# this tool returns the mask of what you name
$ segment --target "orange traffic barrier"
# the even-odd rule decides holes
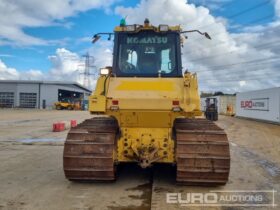
[[[77,126],[77,120],[71,120],[70,125],[71,123],[71,128],[73,128]]]
[[[59,122],[55,123],[53,125],[53,132],[60,132],[65,130],[65,123]]]

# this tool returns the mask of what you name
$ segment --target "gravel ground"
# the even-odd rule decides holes
[[[186,202],[187,195],[198,193],[208,194],[212,191],[269,191],[275,190],[274,197],[274,203],[278,205],[273,209],[280,209],[280,126],[231,117],[221,116],[217,124],[225,129],[229,139],[232,159],[230,177],[228,184],[222,187],[200,187],[182,186],[175,183],[175,167],[157,164],[154,168],[143,170],[134,164],[118,166],[117,182],[107,183],[73,183],[65,180],[62,168],[62,160],[63,144],[67,131],[56,133],[51,132],[53,122],[64,121],[68,123],[71,119],[75,119],[79,122],[91,117],[87,112],[79,111],[14,110],[0,109],[0,209],[49,209],[67,210],[72,209],[78,210],[103,209],[132,209],[136,210],[151,209],[244,209],[249,207],[229,206],[185,206],[181,203],[166,203],[167,193],[175,193],[182,196],[182,202]],[[262,204],[273,203],[272,192],[254,192],[262,196]],[[221,192],[216,195],[231,195],[226,192]],[[263,206],[256,209],[267,209],[272,207]],[[252,201],[250,205],[260,204],[256,201]],[[244,195],[244,192],[239,192],[238,195]],[[257,207],[250,207],[251,210]]]

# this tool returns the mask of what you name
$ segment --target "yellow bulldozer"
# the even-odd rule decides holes
[[[135,24],[127,26],[123,19],[120,25],[114,28],[114,33],[98,33],[93,38],[93,42],[97,41],[102,35],[114,36],[114,42],[113,63],[112,67],[101,68],[95,90],[89,98],[89,111],[94,117],[86,120],[69,131],[64,147],[63,165],[66,178],[73,181],[78,180],[108,181],[115,180],[116,176],[117,165],[121,163],[134,162],[138,163],[140,167],[146,168],[158,163],[172,164],[177,167],[176,180],[181,183],[191,185],[224,185],[228,180],[230,165],[230,158],[229,145],[226,133],[212,121],[201,118],[200,101],[198,88],[197,75],[186,71],[182,73],[181,51],[183,34],[197,32],[209,39],[211,39],[207,33],[203,33],[197,30],[183,31],[180,26],[174,26],[164,25],[152,26],[147,18],[143,25]]]

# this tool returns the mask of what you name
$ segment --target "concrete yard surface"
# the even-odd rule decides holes
[[[127,164],[118,166],[117,181],[108,183],[96,182],[92,183],[86,182],[80,183],[67,181],[64,176],[62,163],[63,143],[68,131],[53,133],[52,126],[53,122],[64,121],[68,123],[72,118],[80,122],[92,116],[86,111],[27,110],[26,110],[0,109],[0,210],[18,209],[22,210],[29,209],[86,210],[99,209],[124,210],[132,209],[136,210],[155,209],[234,209],[271,209],[274,202],[274,209],[280,209],[280,126],[266,123],[231,117],[221,116],[217,124],[226,130],[230,142],[231,160],[231,170],[228,184],[220,187],[213,187],[183,186],[175,182],[175,167],[167,165],[156,165],[152,168],[141,169],[135,164]],[[187,195],[194,193],[201,193],[205,195],[214,191],[224,191],[215,193],[223,195],[236,190],[240,194],[253,191],[262,195],[263,206],[252,200],[247,208],[248,201],[236,206],[230,205],[203,205],[196,206],[186,202]],[[167,196],[173,196],[173,203],[167,203]],[[182,196],[181,202],[175,202],[178,195]]]

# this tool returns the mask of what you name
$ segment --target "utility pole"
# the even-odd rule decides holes
[[[79,65],[79,66],[83,66],[84,68],[82,72],[81,71],[80,75],[83,75],[83,85],[88,88],[89,88],[91,83],[90,79],[90,75],[91,76],[96,74],[90,72],[91,68],[94,68],[95,71],[96,67],[94,64],[93,66],[94,62],[94,57],[92,56],[87,52],[83,57],[85,58],[84,64]]]

